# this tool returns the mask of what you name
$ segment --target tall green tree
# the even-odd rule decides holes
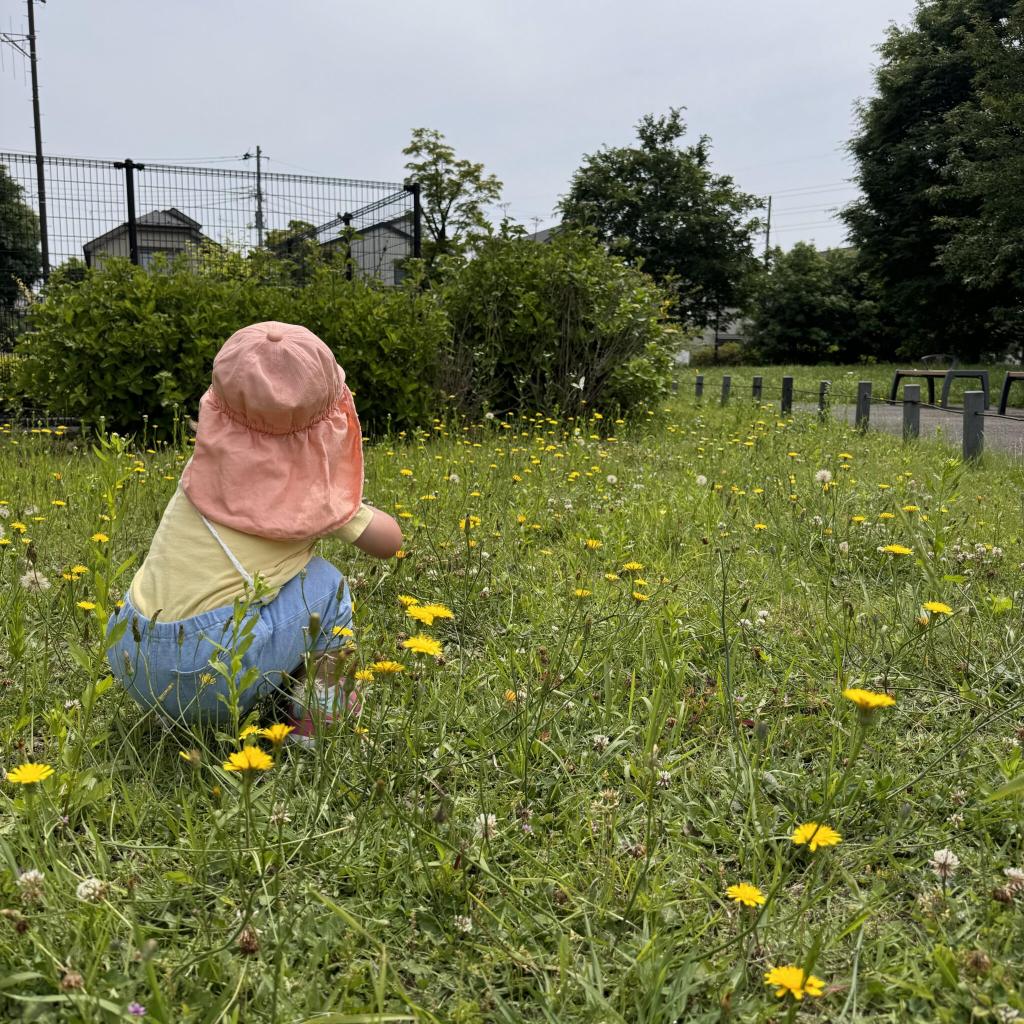
[[[35,212],[23,201],[23,188],[11,177],[5,165],[0,165],[0,331],[6,339],[13,330],[15,306],[22,286],[29,289],[42,275],[39,222]]]
[[[991,314],[995,331],[1015,337],[1021,345],[1024,328],[1024,3],[1017,3],[1004,25],[979,20],[966,42],[978,69],[974,79],[975,101],[956,108],[949,117],[953,140],[946,185],[941,191],[971,210],[972,216],[950,216],[940,223],[952,236],[940,255],[940,263],[969,289],[986,289],[995,296]]]
[[[850,144],[863,197],[843,211],[851,237],[867,267],[879,280],[884,313],[900,351],[906,355],[952,350],[968,358],[1005,347],[1009,337],[996,311],[1020,304],[1011,278],[967,272],[967,246],[957,239],[972,235],[989,203],[989,224],[997,224],[998,190],[1023,186],[1010,161],[994,172],[985,153],[981,94],[998,53],[1012,44],[1011,17],[1021,5],[1013,0],[920,0],[911,26],[891,28],[880,49],[881,61],[875,75],[877,94],[859,107],[859,132]],[[1003,151],[1020,152],[1021,138],[1008,133],[1002,141]],[[978,247],[968,262],[977,265]]]
[[[773,250],[768,271],[760,280],[750,314],[750,342],[758,359],[773,363],[817,364],[824,362],[850,362],[879,354],[882,335],[874,284],[859,268],[855,253],[848,249],[834,249],[818,252],[812,244],[798,242],[787,253],[778,248]]]
[[[585,157],[560,205],[565,223],[593,229],[611,252],[642,268],[674,291],[679,318],[703,327],[714,323],[722,311],[743,305],[757,265],[753,250],[753,237],[760,224],[752,214],[760,205],[759,198],[738,190],[730,176],[715,174],[710,167],[710,138],[704,134],[693,144],[682,148],[678,142],[687,132],[679,108],[664,116],[645,115],[636,126],[638,145],[607,148]]]
[[[483,164],[457,158],[454,149],[446,142],[443,134],[433,129],[414,129],[410,143],[402,152],[411,158],[405,165],[411,178],[420,184],[425,234],[422,245],[422,254],[428,273],[434,273],[441,257],[463,254],[476,238],[487,233],[488,228],[485,207],[499,201],[503,184],[492,174],[485,173]]]

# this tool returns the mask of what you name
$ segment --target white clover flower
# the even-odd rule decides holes
[[[610,738],[604,734],[596,734],[591,739],[592,748],[597,752],[602,753],[607,749],[610,744]]]
[[[821,516],[815,515],[812,520],[813,525],[817,527],[821,527],[824,521]]]
[[[26,903],[36,903],[42,900],[45,877],[42,872],[35,869],[30,869],[18,875],[17,884],[22,900]]]
[[[484,414],[484,418],[488,420],[495,420],[495,413],[489,411]]]
[[[108,889],[107,883],[94,877],[90,877],[82,881],[76,888],[76,896],[80,901],[93,904],[98,904],[104,899],[107,893]]]
[[[752,628],[753,624],[751,620],[746,618],[742,618],[738,621],[738,625],[742,628],[747,629]]]
[[[457,931],[466,934],[472,932],[473,926],[471,918],[466,915],[456,915],[454,918],[454,925]]]
[[[0,518],[8,519],[10,515],[10,511],[8,507],[4,506],[0,506]]]
[[[846,555],[849,551],[849,544],[846,540],[839,542],[838,548],[841,554]]]
[[[497,831],[496,816],[492,813],[482,813],[477,816],[475,823],[475,834],[478,839],[488,839],[493,838]]]
[[[764,622],[769,616],[771,612],[767,609],[758,610],[757,615],[758,619]]]
[[[953,875],[959,866],[960,862],[958,857],[951,851],[945,848],[934,851],[929,865],[936,875],[944,881]]]
[[[657,782],[656,783],[658,787],[665,789],[670,787],[671,783],[671,774],[666,770],[661,770],[658,774]]]

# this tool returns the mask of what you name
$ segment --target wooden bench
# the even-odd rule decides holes
[[[1005,415],[1008,403],[1010,389],[1013,383],[1017,381],[1024,382],[1024,371],[1007,371],[1002,387],[998,411],[999,415]]]
[[[989,375],[987,370],[973,370],[953,368],[944,370],[899,369],[895,371],[889,399],[895,401],[897,397],[900,378],[921,378],[927,380],[928,390],[928,404],[935,405],[935,380],[940,379],[944,380],[941,396],[941,407],[948,408],[949,393],[954,379],[975,379],[979,381],[984,395],[984,407],[989,409]]]

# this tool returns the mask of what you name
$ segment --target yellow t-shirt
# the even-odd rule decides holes
[[[130,602],[147,619],[160,610],[159,621],[179,621],[232,603],[245,594],[245,582],[179,485],[165,510],[146,557],[133,579],[129,592]],[[282,586],[298,574],[313,557],[316,540],[273,540],[244,533],[214,522],[218,534],[251,577],[261,576],[271,588],[263,600],[270,600]],[[352,519],[330,535],[351,543],[358,539],[372,518],[374,510],[363,503]]]

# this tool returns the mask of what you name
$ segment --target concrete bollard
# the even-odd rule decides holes
[[[828,401],[831,384],[831,382],[823,379],[819,384],[818,409],[819,417],[824,419],[827,413],[828,407]]]
[[[725,405],[728,400],[731,387],[731,376],[727,375],[723,375],[721,387],[722,388],[721,397],[721,404]]]
[[[920,385],[905,384],[903,392],[903,435],[904,441],[916,440],[920,434]]]
[[[867,430],[869,426],[872,385],[871,381],[860,381],[858,385],[856,405],[855,424],[856,428],[863,431]]]
[[[763,376],[754,376],[752,383],[752,397],[754,401],[760,401],[762,397],[763,383]]]
[[[984,429],[985,391],[968,391],[964,393],[963,416],[963,457],[965,461],[978,459],[982,455],[984,440]]]
[[[695,396],[698,400],[702,398],[704,386],[704,376],[701,374],[697,374],[695,380]]]
[[[781,414],[785,415],[791,413],[792,409],[793,393],[793,385],[794,377],[785,375],[782,379],[781,402]]]

